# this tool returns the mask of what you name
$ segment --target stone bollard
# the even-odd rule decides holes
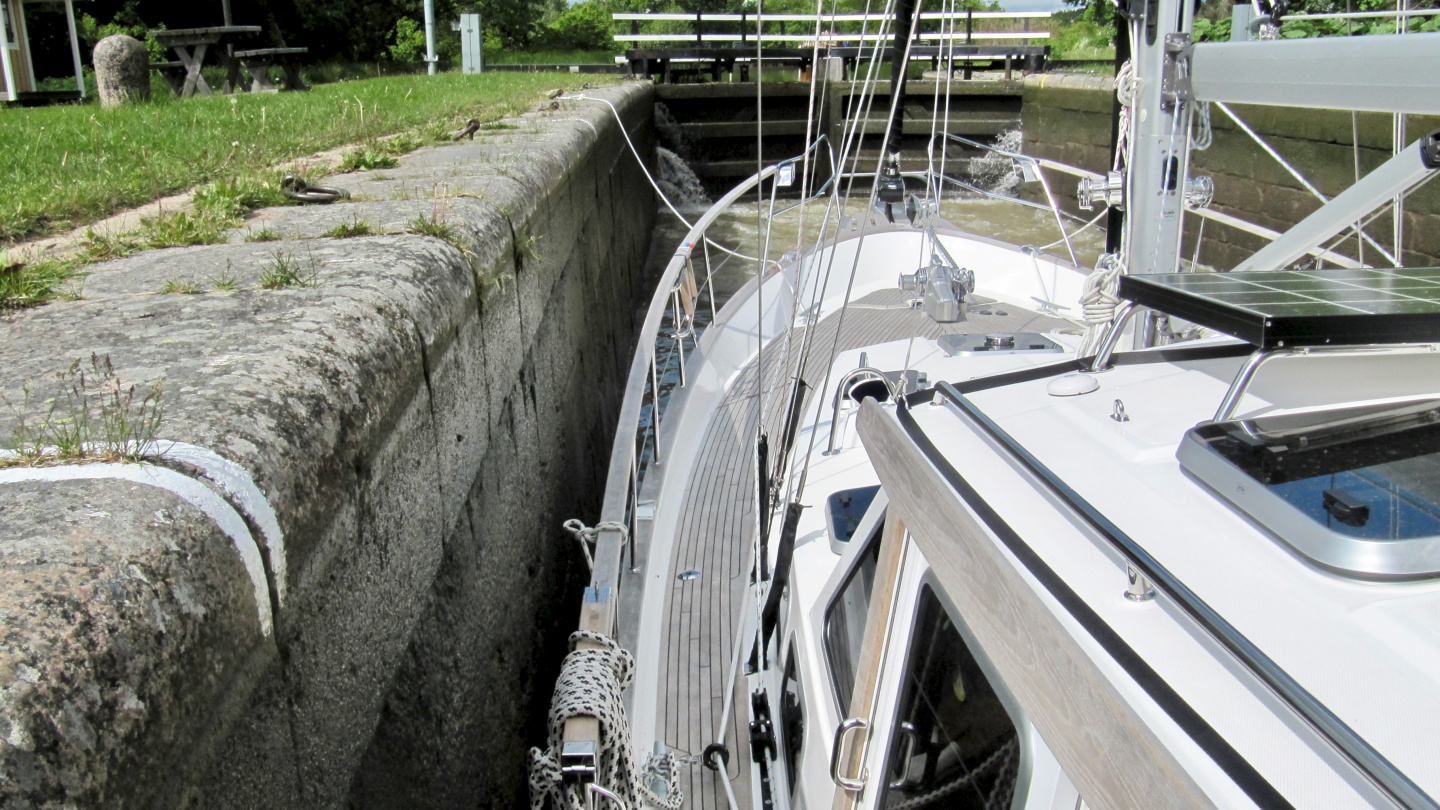
[[[94,48],[93,59],[100,101],[102,108],[112,108],[131,102],[148,100],[150,96],[149,58],[145,45],[135,38],[124,35],[112,35],[101,40]]]

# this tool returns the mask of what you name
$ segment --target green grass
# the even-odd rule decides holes
[[[342,172],[350,172],[379,169],[394,168],[399,165],[398,160],[380,149],[368,146],[347,151],[343,157],[338,170]]]
[[[189,295],[198,294],[203,291],[197,286],[190,282],[172,278],[167,280],[160,290],[160,294],[184,294]]]
[[[332,238],[347,238],[374,235],[378,232],[367,222],[358,219],[351,223],[342,223],[321,235]]]
[[[298,287],[309,287],[315,285],[318,274],[313,258],[303,263],[293,256],[280,252],[273,253],[270,264],[261,275],[258,286],[262,289],[274,290]]]
[[[45,259],[27,263],[7,259],[5,252],[0,251],[0,313],[41,304],[65,295],[66,284],[79,276],[74,263],[52,259]]]
[[[8,445],[17,455],[0,456],[0,466],[33,466],[73,460],[136,461],[155,453],[155,440],[162,422],[163,377],[143,389],[132,383],[127,386],[115,371],[108,354],[102,357],[92,352],[88,369],[79,359],[55,376],[59,394],[36,403],[27,385],[22,401],[17,404],[0,395],[0,399],[12,412],[16,420]]]
[[[276,197],[263,187],[266,167],[348,143],[375,143],[378,155],[388,151],[380,137],[414,129],[414,144],[446,140],[471,117],[488,123],[535,108],[542,91],[557,87],[571,90],[605,78],[589,75],[492,73],[476,76],[448,73],[435,76],[390,76],[316,86],[312,92],[201,97],[183,100],[159,93],[151,103],[104,111],[92,105],[0,109],[0,244],[69,229],[207,182],[217,182],[218,196],[234,200],[249,195],[266,205]]]
[[[278,241],[282,239],[281,234],[270,228],[265,227],[257,231],[252,231],[247,233],[244,237],[244,242],[263,242]]]
[[[513,51],[486,51],[484,55],[485,63],[497,65],[524,64],[614,64],[615,56],[620,55],[622,51],[556,50],[552,51],[521,52]]]

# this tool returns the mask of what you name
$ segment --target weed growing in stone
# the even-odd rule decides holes
[[[404,132],[383,141],[382,145],[385,151],[392,155],[401,155],[414,151],[423,145],[422,137],[412,132]]]
[[[531,260],[538,259],[540,255],[539,246],[539,238],[525,230],[522,230],[515,235],[515,251],[522,260]]]
[[[281,234],[267,227],[255,231],[250,231],[244,237],[244,242],[263,242],[278,241],[282,239]]]
[[[318,274],[313,257],[303,263],[294,257],[282,252],[274,252],[272,256],[272,261],[262,274],[258,285],[263,289],[273,290],[290,288],[315,286]]]
[[[160,290],[160,294],[184,294],[189,295],[198,294],[203,291],[192,282],[171,278],[166,281]]]
[[[192,204],[197,211],[209,214],[221,219],[237,219],[258,208],[292,205],[294,201],[286,195],[280,187],[281,175],[277,172],[267,172],[262,174],[224,179],[198,187],[192,197]]]
[[[65,297],[67,283],[80,276],[73,263],[54,259],[45,259],[30,262],[10,260],[5,252],[0,251],[0,312],[4,312],[43,304],[57,297]]]
[[[0,453],[0,466],[28,466],[84,460],[103,461],[138,461],[145,457],[157,455],[155,445],[163,415],[161,401],[164,379],[160,379],[143,388],[133,384],[126,386],[115,371],[109,357],[92,353],[88,368],[78,359],[57,376],[57,394],[45,400],[32,412],[30,387],[26,386],[23,401],[18,407],[0,395],[15,417],[9,452]]]
[[[394,168],[399,165],[398,161],[390,155],[371,146],[366,146],[345,153],[338,168],[339,172],[352,172],[366,170]]]
[[[229,292],[238,290],[239,287],[238,280],[233,274],[233,266],[227,258],[226,269],[210,280],[212,287],[215,291],[220,291]]]
[[[501,121],[492,121],[492,122],[481,124],[480,129],[493,131],[502,130],[514,130],[519,128],[518,126]]]
[[[231,220],[203,211],[192,213],[182,211],[166,215],[143,219],[141,228],[132,236],[135,250],[223,243],[225,239],[224,231],[233,224]]]
[[[347,238],[374,235],[377,231],[367,222],[358,219],[351,223],[342,223],[321,235],[332,238]]]

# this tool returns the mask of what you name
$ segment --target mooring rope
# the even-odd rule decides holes
[[[593,527],[588,527],[581,521],[577,519],[571,519],[563,522],[562,527],[574,537],[580,545],[586,559],[589,570],[594,571],[594,549],[597,543],[599,533],[606,530],[618,531],[621,535],[622,546],[628,539],[628,528],[624,523],[609,521],[599,523]]]
[[[589,810],[590,804],[582,783],[565,784],[560,758],[566,721],[579,717],[594,717],[600,726],[593,784],[620,797],[628,810],[648,806],[664,810],[681,810],[684,794],[678,789],[677,763],[671,752],[651,756],[643,768],[637,768],[631,752],[631,736],[622,696],[634,678],[634,657],[605,634],[579,630],[570,635],[571,650],[564,660],[549,710],[547,749],[529,749],[530,810],[544,810],[547,798],[564,810]],[[663,798],[649,787],[652,778],[663,779],[667,789]],[[598,646],[577,648],[582,641]]]

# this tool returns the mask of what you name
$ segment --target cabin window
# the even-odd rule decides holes
[[[824,623],[824,646],[841,715],[846,713],[853,690],[864,634],[867,614],[880,550],[879,535],[883,527],[881,520],[866,541],[867,545],[858,557],[847,578],[826,612]]]
[[[882,807],[930,808],[1009,808],[1016,785],[1020,756],[1018,730],[940,601],[929,585],[922,590],[918,615],[911,638],[896,724],[889,750]]]
[[[789,650],[783,683],[780,711],[782,745],[789,788],[789,795],[793,798],[796,793],[799,774],[800,755],[803,749],[804,735],[804,712],[803,693],[797,670],[797,659],[793,642]]]
[[[0,13],[4,13],[5,37],[6,44],[12,49],[19,49],[17,23],[14,8],[16,0],[0,0]]]

